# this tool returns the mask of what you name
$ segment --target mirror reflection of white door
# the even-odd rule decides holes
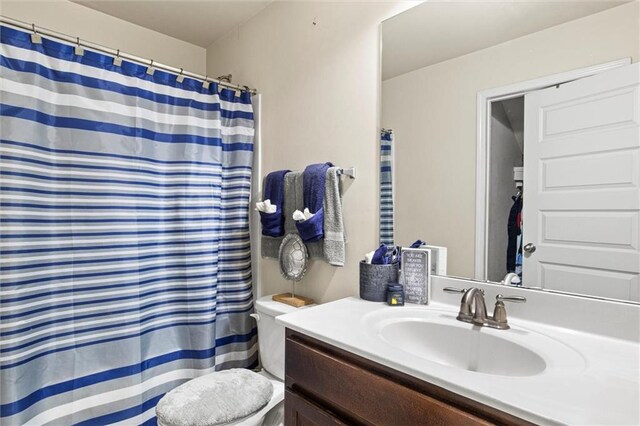
[[[612,298],[639,301],[640,245],[640,64],[636,63],[555,87],[528,93],[525,98],[525,113],[523,233],[523,245],[530,244],[523,260],[523,285]]]

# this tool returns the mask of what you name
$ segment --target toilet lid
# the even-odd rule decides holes
[[[156,407],[158,425],[167,426],[213,426],[222,425],[250,415],[264,407],[271,399],[273,392],[273,385],[266,377],[246,369],[231,369],[226,371],[215,372],[189,381],[168,392],[159,402]]]

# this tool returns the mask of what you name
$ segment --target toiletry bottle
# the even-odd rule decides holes
[[[404,306],[404,289],[402,284],[396,283],[391,283],[387,285],[387,304],[391,306]]]

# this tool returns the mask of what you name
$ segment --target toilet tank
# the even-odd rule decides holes
[[[272,375],[283,381],[284,377],[285,357],[284,353],[285,349],[285,327],[276,323],[275,318],[276,316],[296,311],[298,308],[278,302],[272,300],[272,295],[259,298],[255,304],[255,309],[257,313],[258,340],[260,356],[263,368]]]

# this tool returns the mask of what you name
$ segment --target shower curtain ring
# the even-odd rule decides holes
[[[75,55],[82,56],[83,56],[84,52],[84,50],[80,43],[80,40],[78,36],[77,38],[77,43],[74,49],[74,51]]]
[[[176,80],[178,83],[182,83],[184,81],[183,68],[180,68],[180,72],[176,79]]]
[[[154,60],[152,58],[151,61],[146,73],[151,76],[153,76],[155,69],[153,67]]]
[[[31,35],[30,34],[31,42],[34,44],[41,44],[42,42],[41,36],[38,34],[36,28],[35,23],[32,23],[32,29],[33,31]]]
[[[117,49],[116,57],[113,60],[113,65],[116,66],[121,66],[122,62],[122,60],[120,57],[120,49]]]

